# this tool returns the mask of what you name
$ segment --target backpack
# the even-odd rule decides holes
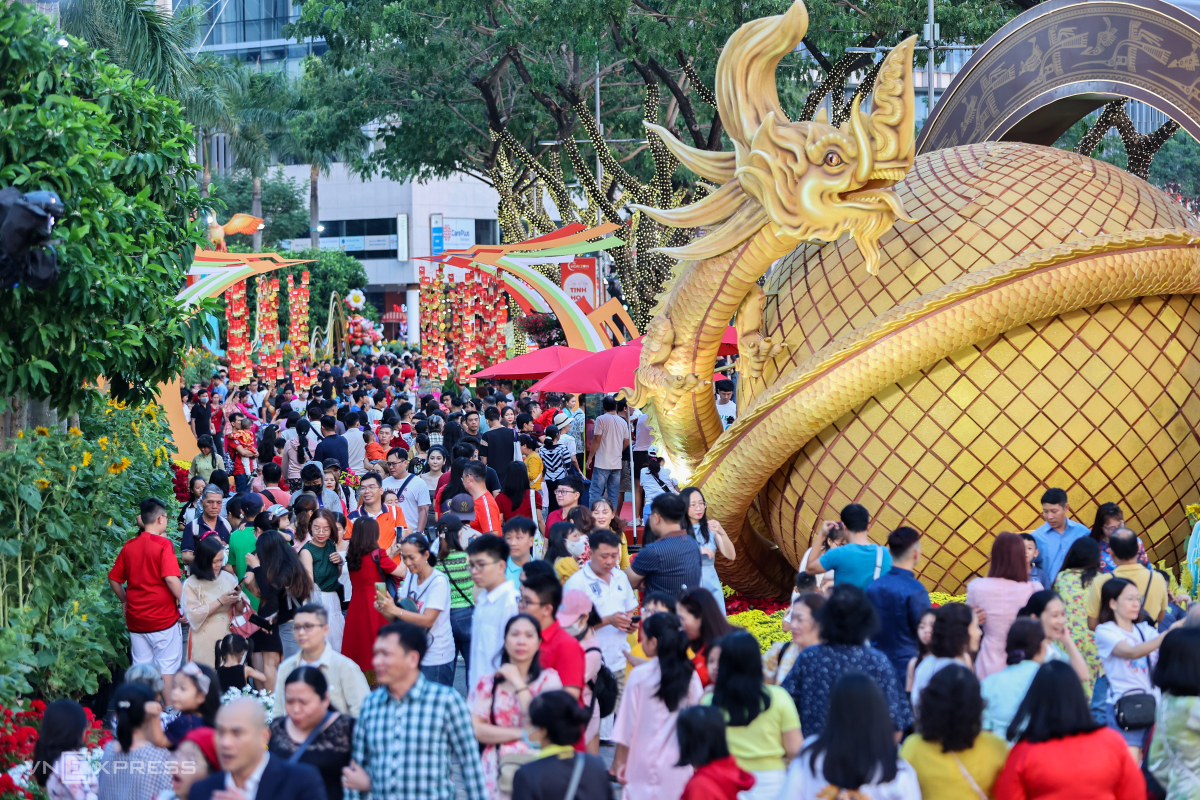
[[[602,663],[594,680],[587,682],[593,694],[590,708],[594,709],[598,704],[601,718],[607,717],[615,710],[619,692],[619,687],[616,679],[611,670]],[[585,651],[585,655],[590,652],[601,652],[600,648],[589,648]]]

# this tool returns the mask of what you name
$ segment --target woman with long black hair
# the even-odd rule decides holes
[[[799,717],[789,694],[779,686],[765,686],[760,647],[752,634],[738,630],[719,640],[720,655],[714,691],[701,701],[721,709],[725,713],[729,751],[737,760],[738,766],[752,774],[756,780],[753,788],[742,795],[743,800],[775,800],[783,783],[787,765],[801,749]]]
[[[162,705],[143,683],[124,683],[117,688],[114,695],[114,706],[116,721],[116,737],[105,746],[101,759],[98,780],[98,800],[154,800],[159,793],[171,788],[171,767],[172,755],[169,751],[154,744],[155,738],[161,731]]]
[[[275,424],[268,424],[264,430],[258,446],[258,466],[260,467],[268,463],[272,463],[276,452],[275,443],[278,436],[279,426]]]
[[[678,597],[676,610],[694,656],[693,662],[703,685],[707,687],[712,683],[706,664],[709,651],[717,640],[733,632],[735,628],[728,621],[726,616],[718,607],[710,592],[706,588],[696,587],[686,590]]]
[[[814,798],[856,796],[878,800],[921,800],[921,792],[916,773],[911,766],[899,758],[889,706],[876,682],[866,674],[851,671],[837,680],[829,699],[829,709],[820,734],[808,737],[798,757],[791,762],[780,798],[810,800]]]
[[[96,775],[87,766],[89,762],[85,753],[81,752],[84,747],[84,734],[88,727],[87,716],[78,702],[68,699],[59,699],[46,706],[39,728],[37,741],[34,747],[32,775],[39,786],[43,787],[50,800],[83,800],[96,791]],[[76,756],[65,764],[60,761],[65,753]]]
[[[501,756],[530,753],[532,749],[527,739],[525,730],[531,700],[542,692],[562,689],[561,679],[555,670],[541,667],[538,655],[542,639],[541,628],[535,617],[522,613],[509,619],[505,627],[499,670],[494,674],[483,675],[470,691],[467,700],[476,737],[483,748],[481,756],[489,795],[496,800],[512,791],[501,776]]]
[[[641,633],[643,651],[650,661],[633,668],[627,676],[615,722],[612,737],[617,746],[610,771],[623,786],[623,800],[678,800],[694,770],[689,766],[676,766],[680,760],[675,723],[679,710],[699,703],[704,689],[687,654],[688,643],[677,615],[660,612],[652,615],[643,622]]]
[[[1051,660],[1040,667],[1007,732],[1008,739],[1016,741],[995,784],[996,800],[1072,797],[1117,800],[1145,797],[1145,782],[1137,762],[1129,756],[1125,741],[1120,734],[1096,722],[1092,716],[1078,676],[1068,664]]]
[[[314,585],[294,549],[278,531],[270,529],[270,522],[256,518],[255,526],[264,530],[256,541],[255,553],[247,555],[248,572],[246,585],[259,599],[257,617],[268,624],[253,636],[255,649],[264,655],[264,673],[267,677],[267,690],[274,693],[276,672],[282,658],[288,658],[300,650],[290,630],[295,609],[309,602],[314,595]],[[265,631],[269,631],[266,635],[259,637]]]
[[[689,487],[681,491],[680,496],[687,510],[686,531],[700,545],[702,570],[701,577],[701,586],[712,592],[721,613],[725,614],[725,607],[723,589],[715,568],[715,556],[718,550],[725,559],[732,561],[736,559],[736,551],[730,538],[718,520],[707,518],[707,508],[705,499],[699,488]]]
[[[496,498],[502,522],[517,517],[534,518],[533,507],[530,500],[532,495],[527,469],[509,469],[504,476],[502,493]]]

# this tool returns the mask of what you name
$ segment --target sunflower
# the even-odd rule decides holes
[[[116,462],[110,465],[108,469],[108,473],[116,475],[119,474],[126,470],[132,463],[127,457],[123,457],[120,462]]]
[[[90,463],[92,458],[92,454],[88,451],[84,451],[82,459],[82,466],[87,467]]]
[[[82,436],[82,431],[77,427],[72,427],[68,429],[68,434],[74,436],[78,437]]]
[[[48,437],[50,432],[47,427],[41,426],[35,426],[35,434],[41,436]]]
[[[35,481],[35,484],[39,490],[49,489],[50,485],[50,481],[43,479],[39,479]]]
[[[102,451],[107,449],[107,445],[109,441],[107,436],[102,436],[98,441],[100,447]]]

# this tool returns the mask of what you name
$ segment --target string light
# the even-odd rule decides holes
[[[1139,134],[1125,108],[1127,98],[1120,98],[1106,104],[1096,122],[1081,139],[1073,151],[1089,157],[1110,129],[1116,128],[1126,150],[1129,172],[1145,180],[1149,179],[1149,171],[1155,156],[1161,148],[1181,127],[1171,119],[1150,134]]]

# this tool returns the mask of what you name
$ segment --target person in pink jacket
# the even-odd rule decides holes
[[[967,604],[982,617],[983,636],[975,662],[975,669],[979,680],[1005,668],[1007,655],[1005,647],[1008,631],[1020,610],[1032,594],[1045,588],[1038,581],[1030,581],[1023,540],[1015,533],[1001,532],[993,543],[988,577],[971,580],[967,588]]]
[[[612,735],[617,747],[610,771],[622,785],[624,800],[679,800],[693,772],[692,766],[679,766],[680,756],[676,733],[676,718],[681,709],[699,704],[702,694],[702,685],[687,654],[687,642],[678,617],[673,614],[657,613],[645,620],[642,629],[643,648],[650,661],[635,668],[629,673],[616,718]]]

